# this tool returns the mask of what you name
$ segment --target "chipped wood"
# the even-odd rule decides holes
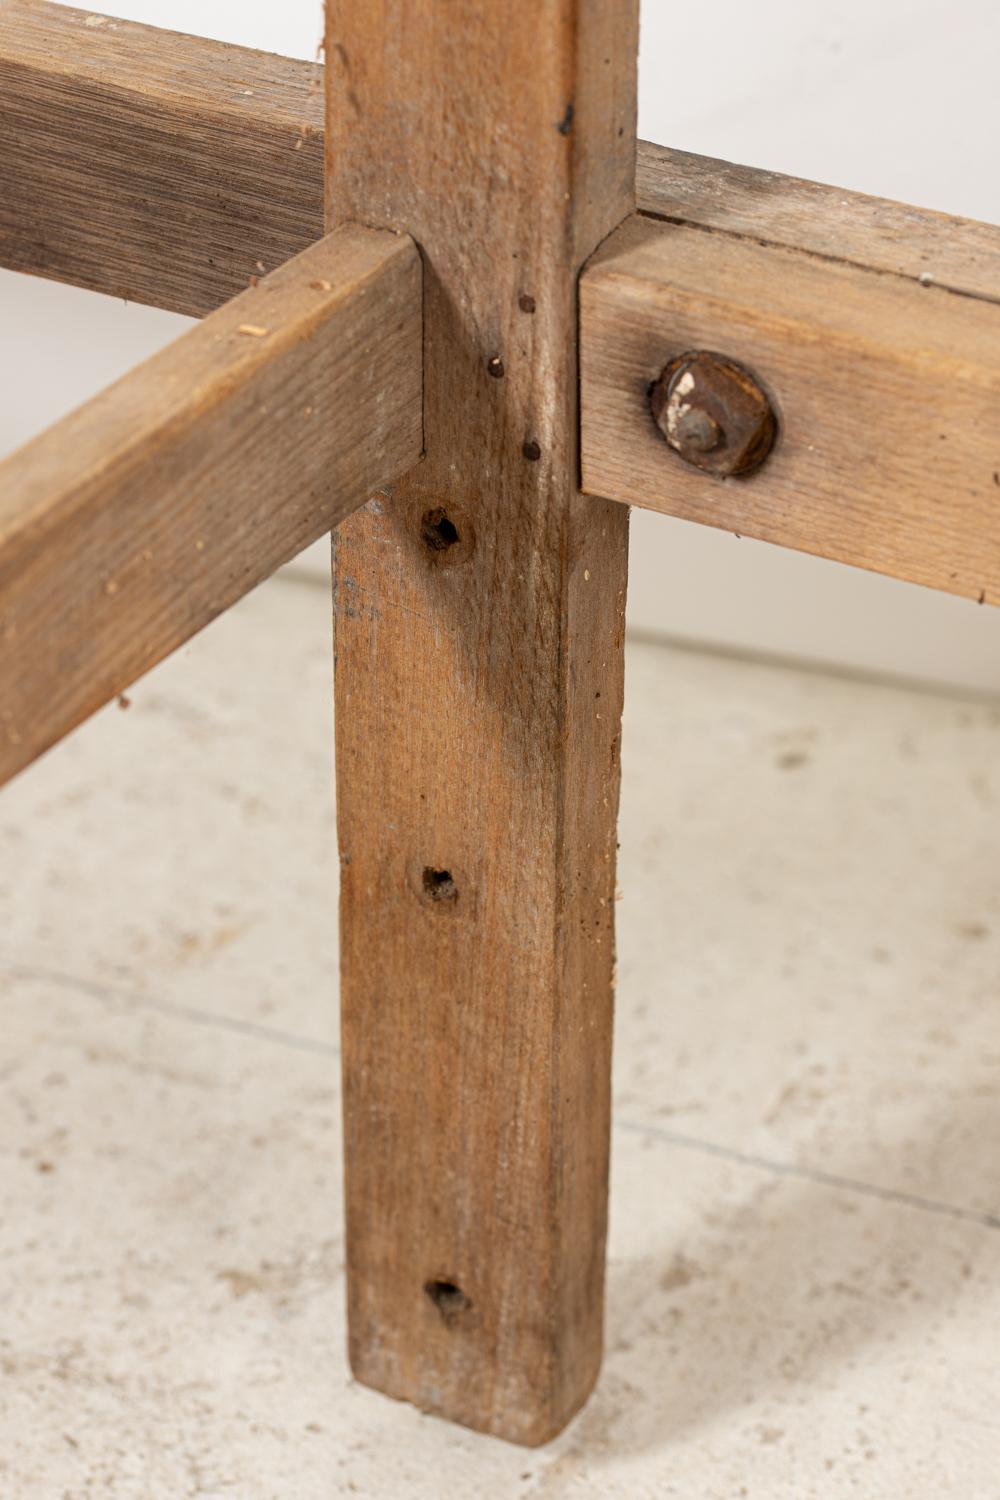
[[[4,0],[0,25],[0,264],[168,310],[202,317],[322,236],[322,67],[33,0]]]
[[[323,226],[323,67],[36,0],[7,0],[0,37],[0,264],[177,311],[202,315],[320,237]],[[1000,227],[639,141],[636,164],[637,208],[648,216],[898,275],[985,299],[1000,299]]]
[[[893,275],[693,226],[636,218],[607,241],[584,274],[581,287],[583,485],[587,491],[988,602],[1000,602],[1000,508],[995,474],[1000,470],[1000,304]],[[650,409],[649,388],[671,361],[698,349],[720,354],[751,371],[777,413],[778,442],[762,467],[750,477],[721,479],[684,464],[659,433]]]

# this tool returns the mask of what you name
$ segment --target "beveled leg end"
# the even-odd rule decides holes
[[[438,1278],[418,1290],[430,1311],[415,1303],[412,1324],[380,1327],[378,1322],[349,1310],[348,1354],[352,1376],[362,1385],[442,1419],[523,1447],[540,1447],[555,1439],[585,1404],[596,1383],[601,1363],[600,1325],[588,1316],[586,1327],[540,1336],[537,1330],[523,1329],[519,1340],[506,1340],[501,1357],[497,1347],[483,1349],[482,1323],[470,1298],[453,1282]],[[559,1346],[587,1347],[587,1356],[568,1365]]]

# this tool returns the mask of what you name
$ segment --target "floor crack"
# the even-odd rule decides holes
[[[736,1164],[751,1167],[777,1175],[790,1177],[967,1222],[994,1230],[1000,1230],[1000,1216],[897,1189],[888,1188],[818,1168],[777,1160],[732,1148],[660,1127],[615,1119],[614,1128],[628,1134],[638,1135],[683,1149],[694,1151]]]
[[[224,1030],[312,1053],[339,1056],[339,1048],[336,1044],[302,1036],[256,1022],[181,1005],[152,996],[59,972],[35,967],[19,966],[8,970],[8,978],[35,983],[47,984],[101,1001],[116,1001],[131,1007],[155,1012],[174,1019],[189,1021],[194,1024]]]

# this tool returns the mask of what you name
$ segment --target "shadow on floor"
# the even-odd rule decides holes
[[[700,1162],[690,1151],[648,1137],[634,1141],[647,1166],[650,1211],[663,1221],[663,1251],[609,1266],[606,1363],[596,1394],[569,1434],[566,1457],[592,1461],[658,1449],[747,1407],[748,1441],[780,1442],[785,1430],[761,1415],[780,1407],[794,1422],[796,1397],[807,1387],[834,1387],[861,1362],[891,1355],[891,1345],[953,1317],[963,1299],[974,1299],[1000,1268],[1000,1227],[987,1216],[963,1218],[754,1167],[714,1174],[710,1161],[700,1158],[705,1177],[719,1176],[718,1205],[705,1211],[705,1192],[698,1192],[703,1230],[681,1244],[666,1239],[677,1202],[689,1189]],[[918,1159],[920,1142],[929,1168],[921,1186],[945,1205],[958,1180],[968,1179],[968,1143],[977,1141],[983,1166],[995,1160],[1000,1136],[1000,1098],[956,1090],[952,1102],[962,1113],[960,1128],[948,1113],[950,1148],[942,1152],[941,1115],[928,1115],[906,1140],[907,1160]],[[824,1162],[824,1169],[861,1182],[876,1183],[887,1159],[884,1146],[875,1160]]]

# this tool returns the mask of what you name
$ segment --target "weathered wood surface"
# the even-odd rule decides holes
[[[425,459],[421,469],[339,529],[336,540],[337,745],[350,1352],[359,1380],[449,1418],[526,1444],[548,1440],[587,1397],[600,1363],[607,1182],[615,869],[627,511],[577,495],[576,273],[585,256],[633,208],[636,15],[634,0],[472,0],[456,15],[435,0],[336,5],[328,29],[330,223],[352,217],[411,231],[425,256]]]
[[[0,265],[199,317],[246,288],[252,275],[272,270],[322,236],[322,67],[33,0],[5,0],[0,9]]]
[[[0,464],[0,781],[4,781],[366,499],[373,486],[391,481],[418,460],[421,449],[421,273],[418,253],[407,238],[354,227],[319,242]]]
[[[636,219],[605,243],[584,275],[581,285],[583,484],[589,491],[989,602],[1000,602],[1000,304],[918,282],[702,229]],[[749,478],[719,480],[688,466],[669,449],[649,416],[648,385],[674,356],[698,349],[719,352],[748,368],[771,397],[781,426],[778,444],[763,468]]]
[[[7,0],[0,29],[0,264],[179,311],[202,314],[240,291],[260,260],[271,270],[322,234],[323,67],[34,0]],[[930,275],[938,286],[1000,300],[1000,228],[639,141],[636,173],[637,209],[647,215],[911,277]]]
[[[934,285],[988,300],[1000,300],[1000,227],[775,173],[640,142],[637,165],[637,202],[643,214],[676,223],[696,225],[769,246],[796,249],[815,256],[914,279],[929,278]]]

